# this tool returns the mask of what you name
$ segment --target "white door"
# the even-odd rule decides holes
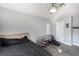
[[[73,29],[73,45],[79,46],[79,16],[73,16],[73,27],[76,27],[74,28]]]
[[[63,43],[64,41],[64,21],[59,21],[57,22],[56,23],[56,39],[61,42]]]
[[[73,31],[73,45],[79,46],[79,30],[75,29]]]
[[[65,39],[64,40],[65,44],[70,45],[72,45],[72,25],[71,27],[72,23],[72,18],[70,17],[66,17],[64,20],[65,24],[64,22],[64,37]]]

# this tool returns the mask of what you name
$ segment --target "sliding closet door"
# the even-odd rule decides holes
[[[59,21],[57,22],[56,23],[56,38],[58,41],[63,43],[64,41],[64,21]]]
[[[73,16],[73,29],[72,27],[73,31],[73,45],[79,46],[79,16]]]

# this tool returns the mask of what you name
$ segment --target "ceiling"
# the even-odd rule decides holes
[[[79,3],[66,3],[66,5],[64,7],[57,11],[53,18],[54,19],[60,19],[65,17],[78,16],[79,16]]]
[[[0,3],[0,7],[2,7],[8,9],[13,10],[24,13],[36,16],[44,18],[49,19],[49,10],[50,4],[48,3]]]
[[[0,3],[0,7],[2,7],[8,9],[13,10],[24,13],[36,16],[48,19],[50,19],[50,13],[49,12],[52,7],[56,7],[57,11],[63,6],[66,4],[63,3]]]

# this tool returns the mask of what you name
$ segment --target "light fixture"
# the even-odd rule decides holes
[[[59,9],[63,6],[65,6],[65,3],[51,3],[51,6],[49,12],[51,14],[53,14]]]
[[[54,7],[50,9],[50,14],[52,14],[56,12],[57,11],[55,7]]]

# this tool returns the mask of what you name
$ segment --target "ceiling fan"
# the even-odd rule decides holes
[[[52,8],[51,6],[50,10],[50,14],[54,14],[57,10],[63,6],[65,6],[65,3],[51,3]]]

